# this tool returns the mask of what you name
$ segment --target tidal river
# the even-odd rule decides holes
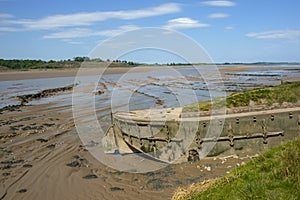
[[[83,144],[77,134],[77,130],[74,123],[72,103],[76,97],[81,102],[82,114],[80,120],[88,122],[92,116],[84,114],[90,101],[94,102],[94,109],[98,120],[104,130],[110,126],[110,113],[122,110],[131,110],[155,108],[180,107],[201,100],[208,100],[214,97],[228,95],[232,92],[276,84],[280,84],[282,80],[296,79],[300,77],[299,66],[219,66],[220,76],[208,66],[196,68],[189,67],[161,70],[152,70],[145,72],[134,72],[123,74],[107,74],[100,76],[87,76],[79,78],[67,77],[3,81],[0,80],[0,111],[0,199],[144,199],[165,199],[170,198],[177,187],[186,185],[203,180],[222,176],[238,164],[245,162],[255,155],[239,155],[216,158],[209,158],[193,163],[173,164],[157,171],[142,173],[133,173],[121,172],[104,165],[87,151],[87,147],[101,145],[96,141],[91,140],[89,144]],[[20,106],[20,96],[42,93],[38,98],[30,98]],[[72,89],[56,92],[50,89],[66,87],[72,85],[81,92],[74,93]]]

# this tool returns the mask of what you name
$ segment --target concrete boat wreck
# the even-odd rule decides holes
[[[117,112],[112,115],[112,125],[107,131],[102,141],[106,153],[119,153],[123,154],[132,153],[141,153],[159,161],[170,163],[175,163],[189,161],[196,161],[207,156],[212,156],[245,155],[257,153],[263,151],[268,148],[282,143],[300,136],[300,107],[292,107],[269,110],[254,111],[230,114],[225,114],[215,113],[211,115],[202,116],[201,113],[186,113],[182,112],[182,108],[175,108],[140,110],[124,112]]]

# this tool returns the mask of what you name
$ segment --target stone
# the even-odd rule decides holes
[[[23,168],[31,168],[33,166],[30,164],[25,164],[24,163]]]
[[[27,192],[27,189],[21,189],[17,191],[19,193],[23,193]]]
[[[98,178],[98,176],[94,174],[90,174],[83,177],[85,179],[94,179]]]
[[[74,161],[65,165],[67,165],[67,166],[71,167],[75,167],[80,166],[80,163],[78,161]]]
[[[110,190],[113,191],[123,191],[124,189],[125,188],[115,187],[111,187]]]

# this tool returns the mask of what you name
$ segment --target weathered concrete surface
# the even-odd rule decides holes
[[[180,160],[196,160],[195,155],[200,157],[239,154],[244,154],[256,152],[258,153],[272,146],[278,145],[284,142],[300,136],[300,107],[289,108],[230,114],[195,117],[197,114],[182,115],[182,108],[174,108],[155,110],[144,110],[125,112],[118,112],[113,115],[114,127],[116,128],[110,130],[111,144],[115,139],[116,143],[115,149],[125,153],[132,152],[132,149],[143,152],[157,159],[164,157],[164,161],[170,160],[170,157],[185,157]],[[163,155],[159,150],[172,147],[174,151],[172,155]],[[193,158],[189,155],[189,151],[193,154]],[[173,155],[175,151],[177,155]]]

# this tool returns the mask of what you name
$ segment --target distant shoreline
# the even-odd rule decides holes
[[[25,71],[19,70],[6,70],[0,71],[0,81],[8,81],[21,80],[34,79],[47,78],[70,77],[76,77],[77,73],[80,68],[60,68],[58,69],[30,69]],[[211,67],[213,65],[207,65],[179,65],[175,66],[161,65],[142,65],[131,67],[133,66],[121,67],[114,67],[86,68],[83,74],[86,76],[93,76],[103,74],[122,74],[130,72],[130,73],[134,72],[138,73],[139,72],[146,72],[156,70],[162,70],[168,68],[189,68],[195,66]],[[265,68],[270,65],[262,65],[256,64],[258,65],[240,64],[233,64],[221,65],[216,65],[221,72],[225,72],[245,71],[258,68]],[[288,65],[289,69],[290,68],[300,67],[300,65],[293,64],[295,65]],[[287,67],[281,67],[278,64],[278,69],[283,69]]]
[[[24,71],[16,70],[4,71],[0,72],[0,81],[7,81],[22,80],[33,79],[48,78],[69,77],[74,77],[76,76],[79,69],[80,68],[73,68],[71,69],[50,69],[32,70]],[[108,69],[103,68],[97,69],[95,68],[85,69],[83,74],[86,76],[91,76],[103,74],[123,74],[129,72],[144,72],[161,69],[165,68],[163,67],[143,67],[139,68],[129,67],[116,67],[112,68],[106,68]]]

